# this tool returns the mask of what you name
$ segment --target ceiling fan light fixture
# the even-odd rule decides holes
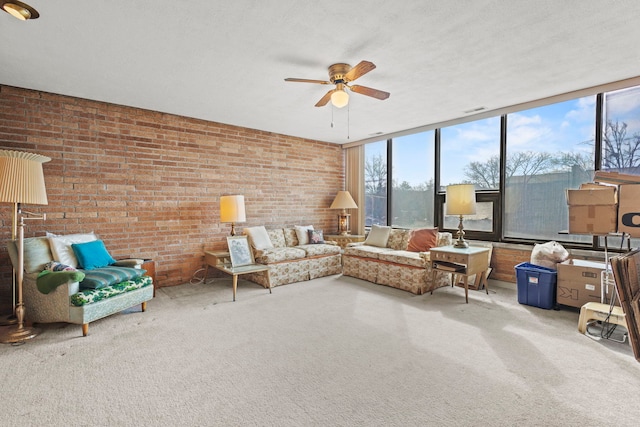
[[[25,21],[31,19],[36,19],[39,17],[39,13],[32,7],[26,4],[19,1],[14,0],[12,1],[2,2],[1,6],[3,10],[16,18]]]
[[[331,97],[331,101],[334,106],[338,108],[342,108],[346,106],[348,104],[349,100],[349,94],[345,91],[342,89],[338,90],[336,90],[332,93]]]

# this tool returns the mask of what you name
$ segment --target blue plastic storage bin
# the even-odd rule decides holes
[[[515,266],[517,281],[518,303],[533,306],[545,309],[550,309],[554,307],[556,302],[556,293],[557,271],[550,268],[524,262]]]

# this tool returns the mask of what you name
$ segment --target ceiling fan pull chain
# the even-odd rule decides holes
[[[332,104],[331,113],[331,128],[335,127],[334,126],[334,108],[335,108]]]

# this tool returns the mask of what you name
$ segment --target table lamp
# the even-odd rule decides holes
[[[457,184],[447,186],[446,191],[446,215],[459,215],[459,223],[457,235],[457,241],[452,245],[456,248],[467,248],[469,247],[468,243],[464,240],[463,219],[463,215],[474,215],[476,211],[475,186],[472,184]]]
[[[350,235],[350,214],[347,214],[346,209],[355,209],[359,208],[348,191],[339,191],[329,209],[341,209],[341,211],[338,215],[339,222],[338,235]]]
[[[244,199],[244,195],[228,195],[224,196],[220,196],[220,223],[231,223],[231,236],[235,236],[235,223],[246,221],[246,217]]]

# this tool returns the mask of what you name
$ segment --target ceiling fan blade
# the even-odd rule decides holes
[[[352,86],[348,86],[352,91],[357,93],[376,98],[382,100],[387,99],[390,95],[390,93],[383,91],[371,88],[358,85],[354,85]]]
[[[315,105],[315,107],[320,107],[324,106],[328,103],[331,98],[331,96],[336,89],[331,89],[333,90],[329,90]]]
[[[366,61],[362,61],[349,70],[344,76],[347,81],[353,81],[376,68],[376,67],[372,62]]]
[[[301,82],[308,83],[327,84],[332,84],[332,83],[328,81],[318,80],[307,79],[291,78],[286,78],[285,81],[290,82]]]

